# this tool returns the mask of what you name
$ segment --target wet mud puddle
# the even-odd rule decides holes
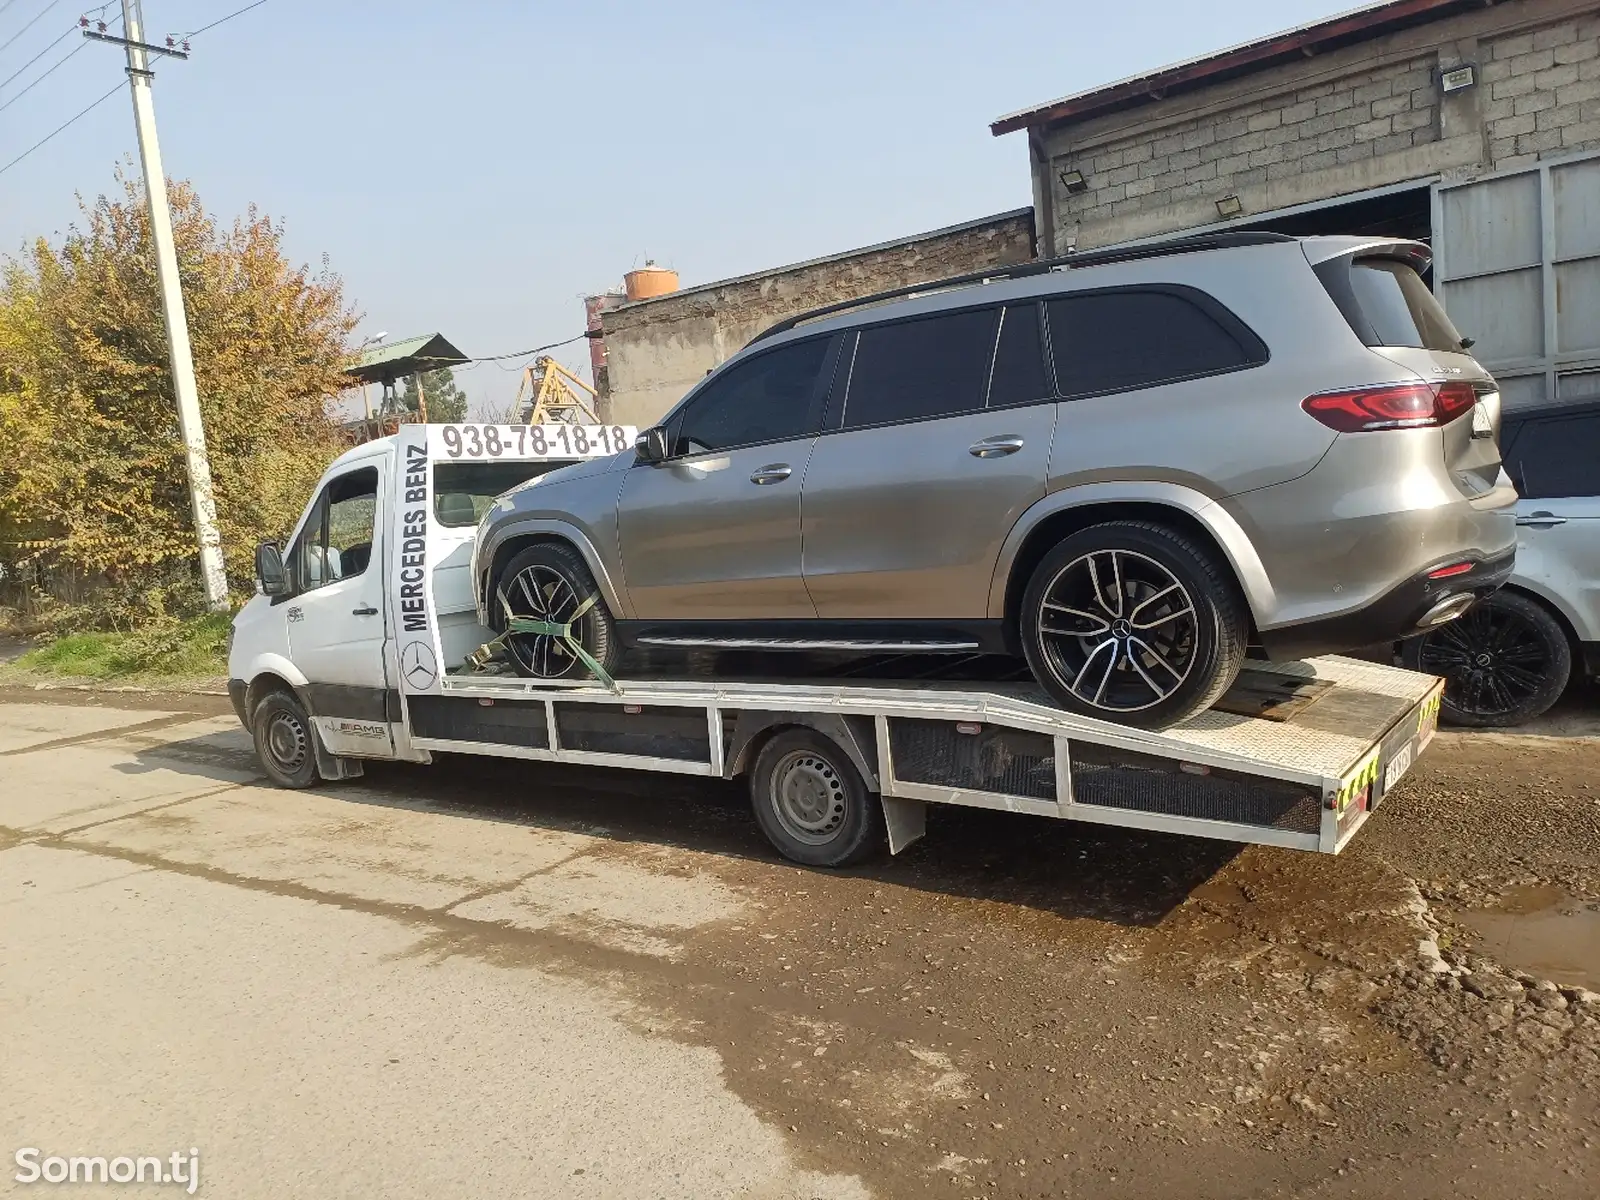
[[[1553,981],[1561,986],[1600,990],[1600,905],[1575,899],[1559,889],[1548,887],[1518,887],[1508,889],[1495,908],[1462,910],[1456,916],[1482,939],[1480,950],[1510,970]]]

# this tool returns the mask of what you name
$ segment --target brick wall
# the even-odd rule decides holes
[[[604,419],[644,427],[654,423],[709,370],[735,353],[754,336],[785,316],[879,291],[1031,259],[1035,238],[1033,210],[1023,209],[911,238],[620,306],[602,314],[610,393],[600,401]]]
[[[1113,114],[1041,130],[1044,153],[1034,172],[1046,253],[1058,253],[1217,223],[1216,200],[1235,194],[1250,215],[1436,175],[1454,179],[1600,146],[1600,12],[1591,0],[1512,0]],[[1437,84],[1440,71],[1471,64],[1477,68],[1478,86],[1445,97]],[[1089,188],[1069,194],[1059,176],[1070,169],[1084,174]]]
[[[1496,170],[1526,165],[1539,159],[1600,147],[1600,12],[1488,41],[1484,44],[1480,76],[1489,96],[1481,105],[1490,158]]]

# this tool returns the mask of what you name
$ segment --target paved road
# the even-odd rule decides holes
[[[1559,885],[1575,921],[1599,900],[1600,740],[1442,738],[1410,782],[1338,860],[975,812],[937,813],[927,840],[899,859],[849,874],[810,872],[773,860],[733,785],[491,762],[373,768],[364,780],[297,794],[265,788],[237,723],[214,698],[0,694],[0,1150],[8,1156],[28,1145],[47,1155],[198,1155],[201,1194],[235,1197],[576,1196],[612,1197],[1593,1195],[1599,1179],[1600,1012],[1580,993],[1516,983],[1472,937],[1472,914]],[[175,1195],[175,1184],[124,1193]]]

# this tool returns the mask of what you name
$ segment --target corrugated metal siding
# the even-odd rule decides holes
[[[1572,401],[1600,396],[1600,156],[1591,155],[1461,184],[1441,185],[1436,189],[1435,287],[1459,330],[1477,340],[1472,352],[1497,375],[1507,407],[1515,408],[1556,399]]]

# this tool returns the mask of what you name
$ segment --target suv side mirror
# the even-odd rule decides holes
[[[640,461],[647,463],[658,463],[669,457],[670,451],[668,432],[664,426],[656,426],[643,431],[636,440],[635,447]]]
[[[278,596],[286,594],[288,590],[288,580],[281,552],[275,543],[268,541],[258,545],[255,554],[255,572],[263,593],[268,596]]]

